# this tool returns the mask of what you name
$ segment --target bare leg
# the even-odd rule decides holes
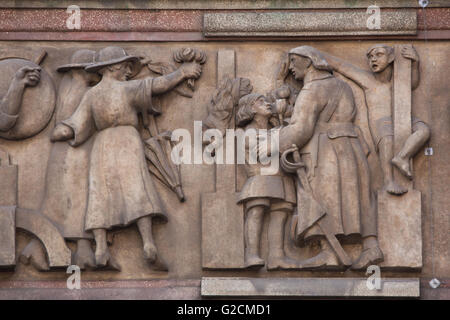
[[[153,270],[163,271],[167,271],[168,269],[166,262],[158,255],[157,249],[153,239],[152,230],[152,222],[151,217],[147,216],[137,220],[137,225],[143,241],[144,256],[147,260]]]
[[[404,175],[410,179],[414,178],[413,177],[410,166],[410,160],[423,146],[430,137],[430,131],[427,125],[420,123],[417,130],[411,135],[408,138],[400,151],[391,161]]]
[[[91,231],[93,232],[96,244],[95,256],[95,260],[97,267],[109,267],[115,270],[120,270],[120,267],[114,260],[111,256],[107,244],[107,233],[106,229],[95,229]]]
[[[393,168],[391,162],[392,157],[393,159],[393,146],[394,148],[393,140],[393,136],[386,136],[381,139],[379,146],[379,153],[381,165],[384,177],[384,185],[383,189],[389,193],[395,195],[400,195],[406,193],[407,189],[403,188],[394,181]]]
[[[268,230],[269,250],[267,270],[285,269],[298,268],[299,264],[296,260],[290,258],[285,255],[284,247],[284,243],[285,227],[288,213],[284,211],[272,211],[270,213],[269,228]]]
[[[157,253],[157,249],[154,243],[152,232],[152,222],[151,218],[147,216],[137,220],[137,225],[142,238],[143,243],[144,255],[146,259],[147,259],[149,263],[153,263],[156,261]]]
[[[261,233],[263,221],[265,206],[254,206],[247,211],[245,225],[245,263],[247,267],[263,266],[265,263],[263,259],[259,255],[259,250]]]
[[[77,248],[74,256],[74,260],[73,263],[78,266],[83,270],[87,268],[94,268],[95,266],[95,257],[94,253],[92,249],[90,240],[86,239],[81,239],[77,240]]]

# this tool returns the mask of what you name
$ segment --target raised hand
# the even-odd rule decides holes
[[[180,68],[181,72],[182,72],[185,79],[189,79],[193,78],[196,79],[200,77],[202,70],[202,69],[201,65],[195,62],[190,62],[186,63],[183,63]]]
[[[40,79],[40,74],[41,68],[39,67],[34,67],[24,66],[17,71],[15,75],[15,79],[25,86],[29,86],[31,87],[35,86],[39,83]]]
[[[413,46],[403,46],[401,50],[401,52],[402,56],[413,61],[419,61],[419,56]]]

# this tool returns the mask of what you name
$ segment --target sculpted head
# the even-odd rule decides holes
[[[124,61],[126,62],[115,63],[117,64],[110,65],[99,70],[100,75],[105,75],[106,73],[111,77],[117,80],[121,81],[125,81],[132,77],[132,63],[128,61]]]
[[[302,46],[289,50],[289,69],[292,73],[296,80],[303,80],[308,70],[312,67],[318,70],[332,71],[332,69],[327,62],[319,50],[309,46]]]
[[[384,44],[378,44],[371,47],[367,52],[367,56],[369,65],[371,69],[374,73],[378,73],[383,71],[393,62],[394,58],[394,51],[393,47],[388,46]]]
[[[238,126],[244,126],[253,120],[253,118],[257,115],[268,118],[272,115],[272,112],[270,104],[264,95],[256,94],[249,94],[242,97],[239,101],[238,111],[236,115],[236,121]]]

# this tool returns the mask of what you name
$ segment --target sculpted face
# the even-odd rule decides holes
[[[127,81],[132,75],[132,63],[130,62],[122,62],[113,65],[113,72],[112,72],[115,79],[121,81]]]
[[[293,74],[295,79],[298,80],[303,80],[307,70],[311,63],[310,59],[293,54],[289,54],[289,69],[292,73]]]
[[[258,114],[264,116],[270,116],[272,113],[272,111],[269,103],[264,96],[262,96],[258,98],[253,105],[253,109],[257,115]]]
[[[377,47],[379,48],[374,48],[368,55],[368,59],[369,65],[372,71],[376,73],[378,73],[384,71],[389,65],[392,61],[392,60],[386,49],[382,47]]]

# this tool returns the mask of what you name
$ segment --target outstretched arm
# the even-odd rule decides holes
[[[174,88],[180,83],[185,80],[191,78],[198,78],[201,73],[201,66],[197,63],[194,62],[190,63],[183,63],[179,69],[169,74],[155,78],[152,83],[152,93],[156,95],[164,93],[169,91]]]
[[[359,86],[364,89],[368,88],[373,80],[373,75],[368,71],[360,68],[344,60],[339,58],[323,52],[324,57],[330,66],[336,71],[355,82]]]
[[[314,132],[314,129],[319,115],[322,110],[323,106],[313,86],[308,88],[303,88],[296,100],[293,113],[289,125],[281,128],[279,138],[279,152],[281,153],[290,148],[294,144],[301,148],[310,140]]]
[[[403,46],[401,52],[402,56],[406,58],[411,60],[411,82],[412,90],[414,90],[419,86],[420,80],[420,71],[419,60],[420,60],[419,56],[413,46]]]

